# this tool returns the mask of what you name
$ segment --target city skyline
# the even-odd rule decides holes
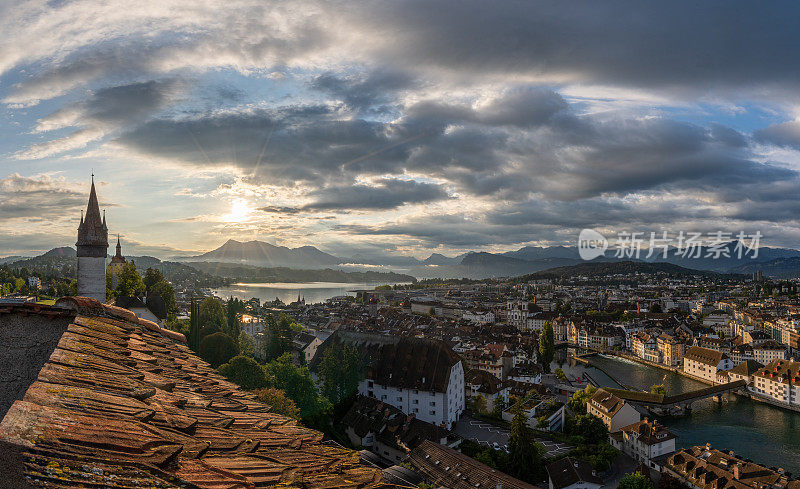
[[[614,8],[582,4],[580,10],[538,3],[508,5],[501,10],[482,3],[437,4],[434,9],[411,1],[388,5],[311,2],[275,5],[244,1],[229,3],[225,9],[170,1],[170,5],[72,2],[41,6],[34,2],[3,6],[0,66],[0,95],[5,109],[0,125],[0,255],[33,254],[58,246],[72,246],[92,170],[96,173],[100,202],[131,255],[186,256],[216,248],[230,238],[242,241],[256,239],[292,247],[310,245],[332,252],[454,255],[466,251],[507,251],[526,245],[575,244],[579,230],[590,227],[608,233],[644,230],[761,231],[764,245],[799,248],[800,126],[797,121],[797,33],[792,23],[793,4],[730,4],[725,11],[679,2],[656,6],[620,3]]]

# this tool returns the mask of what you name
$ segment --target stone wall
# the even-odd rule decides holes
[[[88,257],[82,256],[78,258],[77,296],[80,296],[93,298],[101,302],[105,302],[106,296],[106,259],[103,257]]]
[[[14,401],[22,398],[30,385],[35,381],[41,368],[48,359],[71,321],[69,317],[59,317],[51,319],[38,315],[8,314],[0,314],[0,419],[2,419]]]

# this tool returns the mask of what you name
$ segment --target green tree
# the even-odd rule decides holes
[[[264,357],[269,361],[279,357],[292,349],[292,341],[296,332],[301,329],[300,325],[295,322],[292,318],[284,313],[281,313],[277,318],[273,315],[265,317],[265,330]]]
[[[295,402],[300,410],[301,419],[307,419],[324,415],[329,412],[332,406],[329,400],[319,394],[306,366],[298,367],[292,364],[290,353],[285,353],[278,358],[268,363],[264,367],[270,385],[286,392],[287,396]]]
[[[509,438],[509,453],[507,465],[504,469],[507,473],[524,481],[533,483],[541,480],[544,476],[542,457],[542,447],[535,442],[533,431],[528,425],[527,415],[518,404],[514,409],[514,413],[511,424],[511,430]]]
[[[627,474],[621,478],[617,489],[653,489],[653,484],[649,477],[646,476],[639,472],[636,472]]]
[[[226,363],[221,365],[218,369],[219,373],[246,390],[251,390],[264,388],[268,386],[267,380],[264,371],[260,365],[250,357],[240,355],[232,358]]]
[[[554,372],[559,380],[564,381],[568,380],[562,368],[556,368]]]
[[[604,442],[608,440],[608,429],[601,419],[593,415],[586,414],[576,416],[568,424],[568,433],[580,436],[589,444],[595,445]]]
[[[223,332],[226,324],[226,318],[224,308],[220,301],[212,297],[206,297],[200,304],[198,314],[199,318],[200,336],[201,338],[217,332]]]
[[[550,368],[550,364],[554,357],[555,352],[554,337],[554,333],[552,325],[548,321],[539,336],[539,360],[542,365],[545,372],[549,374]]]
[[[495,418],[502,419],[502,414],[506,407],[506,402],[504,398],[500,396],[495,397],[493,409],[490,415]]]
[[[152,285],[148,290],[149,291],[158,294],[164,302],[168,314],[174,313],[177,309],[174,287],[168,282],[164,281],[160,281]]]
[[[238,337],[238,345],[241,356],[242,355],[250,357],[253,357],[255,353],[255,344],[252,338],[245,331],[241,331]]]
[[[364,367],[359,352],[354,346],[333,344],[324,350],[317,372],[320,378],[322,394],[335,404],[346,398],[358,389],[358,386],[364,375]]]
[[[116,295],[119,297],[134,297],[142,295],[145,291],[145,286],[142,278],[133,262],[128,262],[118,271],[118,284],[116,288]]]
[[[216,368],[223,364],[228,362],[232,358],[238,354],[236,343],[229,336],[222,332],[218,332],[207,336],[202,339],[199,346],[198,351],[199,356],[213,367]]]
[[[295,418],[298,418],[300,414],[300,410],[294,401],[288,397],[284,391],[276,388],[266,388],[255,391],[255,393],[260,401],[270,406],[272,412]]]
[[[242,300],[231,297],[226,304],[226,313],[227,333],[233,338],[238,338],[240,330],[240,315],[246,311],[245,305]]]
[[[570,410],[577,414],[586,414],[586,405],[588,401],[594,394],[597,390],[597,388],[591,385],[587,385],[583,390],[577,391],[573,394],[567,404]]]
[[[482,414],[486,413],[487,408],[487,404],[486,400],[483,395],[478,394],[478,396],[471,398],[471,405],[470,407],[472,411],[478,414]]]
[[[149,292],[155,284],[162,282],[166,282],[165,278],[160,270],[149,267],[145,272],[143,280],[147,292]]]
[[[655,384],[651,386],[650,391],[652,394],[663,395],[665,396],[667,393],[665,386],[662,384]]]

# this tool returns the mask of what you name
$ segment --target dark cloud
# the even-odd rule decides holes
[[[754,137],[759,143],[769,144],[792,149],[800,150],[800,121],[795,120],[779,124],[776,124],[755,132]]]
[[[82,106],[88,117],[102,123],[116,124],[136,122],[149,116],[153,113],[166,106],[181,83],[173,79],[160,81],[151,80],[146,82],[142,82],[105,88],[96,91]]]
[[[682,1],[653,4],[633,1],[594,2],[587,0],[569,3],[538,1],[505,3],[502,7],[478,0],[438,2],[435,8],[420,0],[353,6],[348,11],[392,42],[376,44],[375,57],[390,57],[405,65],[476,74],[537,74],[550,79],[661,90],[694,92],[728,88],[785,86],[796,88],[800,75],[799,55],[795,48],[800,42],[795,20],[800,10],[795,2],[781,1],[765,5],[742,1],[727,2],[724,9],[716,4]]]
[[[302,210],[331,210],[345,211],[351,209],[364,209],[381,210],[392,209],[408,204],[425,203],[448,198],[447,192],[441,185],[407,180],[391,179],[381,179],[374,185],[357,184],[349,186],[330,187],[311,192],[310,196],[315,199],[313,203],[303,206]]]
[[[55,216],[73,212],[77,214],[79,208],[86,204],[86,195],[68,187],[65,181],[44,175],[35,177],[25,177],[18,174],[12,174],[0,180],[0,222],[7,220],[19,218],[37,218],[46,215]]]
[[[394,94],[399,91],[413,88],[416,84],[415,80],[407,73],[394,69],[383,68],[371,71],[365,75],[351,74],[345,76],[329,72],[315,77],[310,84],[312,88],[322,91],[344,102],[349,108],[359,111],[378,113],[385,113],[392,109],[388,106],[396,104]]]
[[[202,166],[237,165],[255,180],[289,183],[301,181],[332,189],[347,188],[353,180],[362,175],[401,175],[409,171],[449,181],[457,192],[480,196],[494,195],[505,200],[526,201],[533,195],[557,201],[574,201],[601,196],[624,196],[633,193],[695,189],[702,192],[722,186],[737,189],[799,178],[796,171],[757,161],[746,139],[739,132],[719,124],[704,126],[661,117],[627,118],[575,114],[560,95],[548,90],[512,90],[478,106],[421,101],[404,109],[404,116],[390,123],[345,116],[333,105],[287,106],[269,110],[247,110],[225,114],[214,113],[193,118],[152,120],[123,135],[118,141],[146,155],[172,158]],[[378,190],[391,208],[397,205],[399,194],[428,187],[402,189],[390,196],[389,188]],[[349,202],[320,194],[311,196],[337,209],[335,202]]]

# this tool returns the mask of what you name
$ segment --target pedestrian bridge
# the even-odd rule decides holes
[[[740,389],[745,388],[747,384],[744,380],[738,380],[736,381],[707,387],[675,395],[652,394],[653,393],[630,390],[610,388],[603,388],[625,401],[649,407],[670,408],[676,407],[679,408],[690,409],[691,403],[698,400],[710,397],[718,396],[726,392],[734,391]]]

